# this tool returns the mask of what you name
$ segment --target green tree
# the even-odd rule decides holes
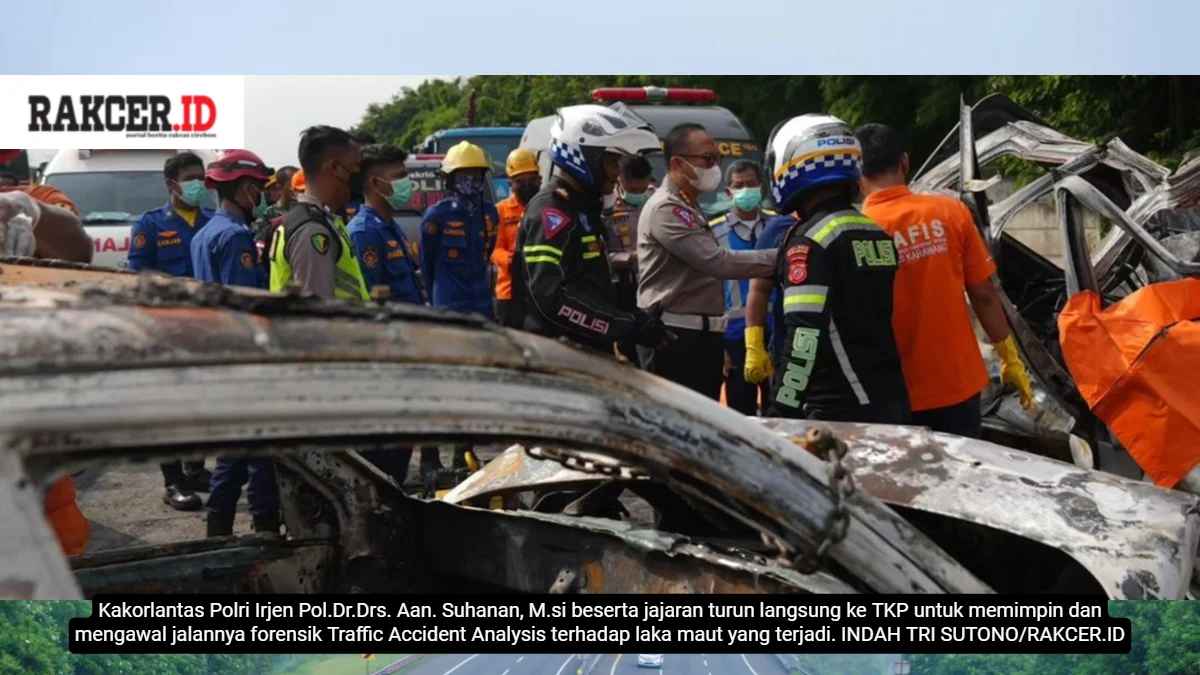
[[[841,116],[854,125],[877,120],[897,127],[912,141],[914,162],[922,162],[957,122],[960,96],[970,104],[990,92],[1004,93],[1069,135],[1098,143],[1118,135],[1136,150],[1170,163],[1200,143],[1200,78],[1171,76],[708,76],[587,76],[478,76],[466,80],[434,81],[401,92],[390,101],[370,105],[358,127],[400,147],[410,147],[438,129],[462,126],[466,123],[466,91],[475,90],[477,126],[520,125],[564,105],[588,102],[591,89],[604,86],[669,86],[711,88],[719,94],[718,103],[734,111],[763,144],[778,122],[801,113],[826,112]]]

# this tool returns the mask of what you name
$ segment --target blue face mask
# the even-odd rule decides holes
[[[207,189],[204,184],[204,181],[196,179],[180,183],[180,199],[185,203],[193,207],[198,207],[207,195]]]

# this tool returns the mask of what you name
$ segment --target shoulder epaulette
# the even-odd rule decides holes
[[[728,214],[722,214],[708,221],[708,225],[710,228],[720,224],[728,220]]]

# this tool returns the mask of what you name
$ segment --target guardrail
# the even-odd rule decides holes
[[[374,672],[370,675],[390,675],[422,658],[427,655],[421,654],[413,654],[392,663]]]

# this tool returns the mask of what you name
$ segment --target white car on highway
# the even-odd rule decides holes
[[[645,667],[650,668],[662,668],[663,662],[663,654],[638,654],[638,667],[641,668]]]

